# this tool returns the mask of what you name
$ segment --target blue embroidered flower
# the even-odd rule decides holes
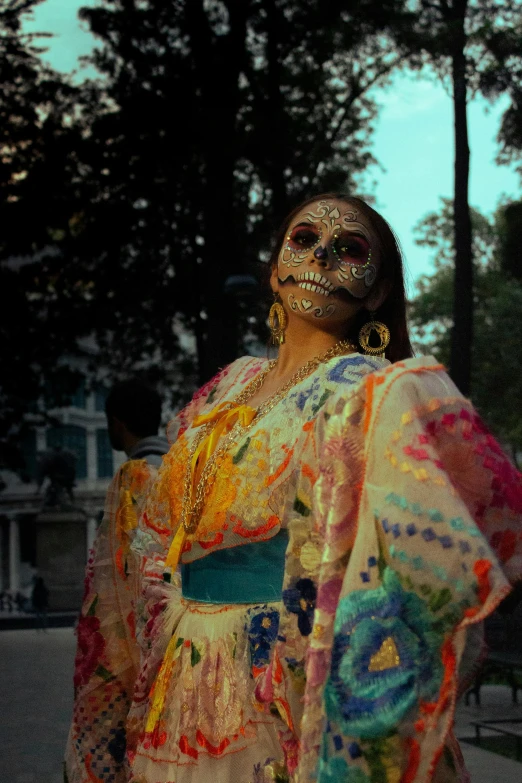
[[[279,613],[274,610],[264,610],[255,614],[252,618],[248,630],[248,635],[250,647],[251,661],[253,667],[259,668],[267,665],[269,661],[271,647],[276,639],[279,625]]]
[[[352,384],[360,381],[361,377],[360,373],[355,369],[363,365],[369,365],[372,370],[380,369],[382,365],[365,357],[358,355],[353,355],[339,360],[331,370],[327,374],[327,380],[347,384]]]
[[[296,404],[300,411],[303,411],[307,401],[317,392],[320,386],[319,379],[315,379],[310,386],[292,395],[296,397]]]
[[[296,581],[295,585],[283,591],[283,602],[288,611],[298,615],[298,626],[300,633],[304,636],[308,636],[312,630],[313,618],[317,593],[317,589],[313,581],[308,578],[303,578]]]
[[[374,738],[382,736],[393,729],[419,699],[432,700],[436,695],[442,682],[443,670],[440,653],[443,637],[439,632],[433,630],[433,618],[423,601],[414,593],[403,588],[395,572],[386,567],[383,576],[383,584],[376,589],[355,591],[341,599],[337,610],[330,676],[325,689],[326,712],[330,719],[338,721],[344,733],[355,737]]]

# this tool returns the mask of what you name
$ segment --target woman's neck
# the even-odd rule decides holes
[[[292,375],[305,364],[312,359],[325,353],[343,338],[342,334],[320,330],[315,327],[310,327],[305,323],[297,323],[290,321],[286,330],[284,343],[279,347],[277,364],[272,372],[274,378],[285,378]]]

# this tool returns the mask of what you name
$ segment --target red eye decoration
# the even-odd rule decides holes
[[[339,262],[348,265],[355,265],[366,264],[370,259],[371,249],[369,244],[365,237],[350,233],[345,233],[335,239],[332,247],[335,255]]]
[[[299,252],[307,251],[314,247],[321,239],[321,233],[314,227],[306,225],[298,225],[293,228],[287,238],[287,248]]]

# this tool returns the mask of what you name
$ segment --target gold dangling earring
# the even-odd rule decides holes
[[[275,300],[270,309],[268,318],[272,344],[276,346],[280,345],[284,343],[284,334],[287,324],[287,316],[280,302]],[[274,296],[277,297],[276,293]]]
[[[379,321],[375,320],[375,312],[370,311],[370,320],[359,330],[359,343],[365,354],[384,358],[385,350],[389,344],[391,336],[390,331],[386,325]],[[369,341],[372,331],[376,332],[380,341],[380,345],[376,347],[371,346]]]

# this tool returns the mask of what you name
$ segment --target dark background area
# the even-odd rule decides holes
[[[468,394],[515,458],[522,447],[521,384],[517,358],[522,352],[521,202],[504,203],[493,221],[469,209],[467,197],[469,159],[466,100],[477,93],[508,98],[499,136],[499,163],[520,161],[522,146],[522,32],[518,1],[419,0],[414,6],[402,0],[349,2],[270,0],[103,0],[79,13],[99,43],[91,58],[100,76],[79,84],[42,63],[36,37],[22,33],[22,18],[43,0],[5,0],[0,11],[0,296],[1,328],[0,436],[3,465],[28,472],[21,445],[37,422],[49,422],[49,410],[69,402],[83,383],[89,389],[138,372],[160,387],[171,409],[186,401],[198,384],[237,356],[266,341],[265,263],[276,229],[290,208],[308,195],[332,189],[353,191],[357,176],[373,162],[371,141],[378,110],[368,93],[375,84],[384,85],[398,69],[414,72],[428,64],[451,92],[454,111],[455,196],[419,225],[419,241],[433,248],[437,271],[421,282],[409,313],[417,345],[445,361],[462,392]]]

